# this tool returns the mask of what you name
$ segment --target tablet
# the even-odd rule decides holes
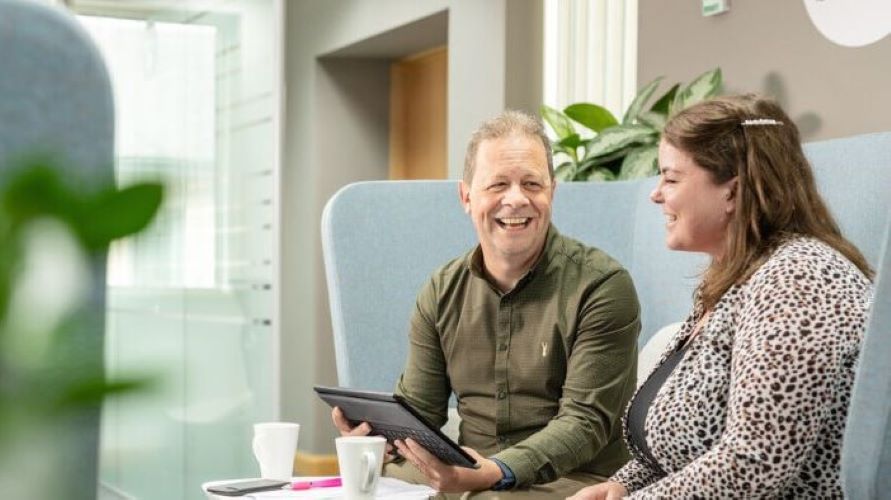
[[[400,396],[387,393],[332,387],[315,386],[314,389],[321,398],[332,407],[339,407],[353,426],[367,421],[372,428],[372,434],[384,435],[390,443],[397,439],[404,440],[410,437],[446,464],[478,469],[479,464],[457,444],[429,423]]]

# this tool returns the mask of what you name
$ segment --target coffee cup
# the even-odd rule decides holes
[[[260,476],[265,479],[272,479],[284,481],[289,481],[293,475],[293,466],[299,434],[299,424],[283,422],[254,423],[254,434],[252,445],[254,455],[260,466]]]
[[[386,439],[380,436],[343,436],[335,439],[344,497],[348,500],[370,500],[374,498],[377,485],[382,470]]]

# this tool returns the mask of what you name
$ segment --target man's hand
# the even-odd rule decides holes
[[[366,421],[357,426],[353,427],[343,414],[339,407],[334,407],[332,411],[332,419],[335,426],[342,436],[367,436],[372,430],[371,426]],[[387,442],[384,458],[384,462],[387,463],[391,461],[395,458],[393,454],[393,446]]]
[[[332,411],[332,419],[335,426],[342,436],[364,436],[369,434],[372,430],[370,425],[366,421],[357,426],[353,427],[343,414],[339,407],[334,407]]]
[[[612,481],[602,483],[584,488],[566,500],[619,500],[628,495],[627,489],[620,483]]]
[[[405,441],[397,440],[396,445],[399,453],[415,466],[428,480],[430,486],[438,491],[447,493],[452,492],[479,491],[489,489],[503,477],[500,467],[492,460],[484,458],[471,448],[464,448],[481,466],[477,469],[446,465],[414,440],[409,439]]]

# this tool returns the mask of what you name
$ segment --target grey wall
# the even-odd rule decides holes
[[[519,109],[537,113],[543,98],[543,35],[544,1],[521,1],[511,0],[507,3],[506,58],[505,106],[512,109]]]
[[[729,13],[711,17],[701,17],[699,0],[671,1],[639,0],[639,33],[638,84],[642,85],[661,74],[671,81],[687,81],[706,70],[719,65],[724,72],[725,91],[729,93],[752,92],[766,93],[777,98],[801,128],[805,140],[817,140],[891,129],[891,37],[861,48],[849,48],[836,45],[821,35],[810,21],[802,1],[750,0],[732,2]]]
[[[333,432],[327,407],[310,390],[313,384],[336,384],[327,295],[322,264],[319,231],[320,215],[325,202],[339,187],[354,181],[387,177],[388,63],[387,55],[361,58],[363,41],[378,40],[383,35],[446,10],[448,15],[447,41],[449,53],[448,98],[448,161],[450,177],[457,178],[462,168],[464,145],[477,124],[508,106],[535,111],[541,101],[541,42],[541,7],[537,0],[361,0],[289,0],[286,4],[285,141],[281,189],[282,223],[281,363],[282,418],[302,423],[300,449],[315,452],[331,452]],[[523,57],[528,57],[529,67],[522,66]]]
[[[342,186],[351,182],[387,178],[388,172],[389,62],[378,59],[336,59],[324,58],[317,60],[315,68],[314,108],[310,118],[313,122],[313,138],[311,162],[308,166],[315,176],[313,209],[314,219],[308,233],[292,235],[313,242],[312,276],[301,275],[296,281],[283,281],[284,289],[305,286],[314,291],[314,328],[310,330],[305,310],[300,311],[300,317],[285,301],[284,316],[292,322],[283,334],[282,365],[287,376],[282,379],[282,399],[285,410],[298,411],[297,422],[304,422],[304,437],[312,437],[312,442],[304,438],[302,449],[330,452],[333,444],[334,431],[328,416],[329,408],[315,399],[311,384],[336,385],[337,378],[321,250],[319,224],[323,202]],[[301,364],[285,367],[285,361],[311,356],[315,365]],[[283,252],[283,260],[305,260],[305,255]],[[294,220],[299,213],[285,213],[282,221]],[[293,164],[286,162],[285,169],[293,168]],[[311,394],[311,398],[293,397]],[[309,419],[304,414],[312,410]]]

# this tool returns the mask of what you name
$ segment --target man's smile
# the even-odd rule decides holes
[[[499,227],[506,229],[522,229],[528,226],[532,219],[531,217],[503,217],[499,218],[497,217],[493,220],[495,220]]]

